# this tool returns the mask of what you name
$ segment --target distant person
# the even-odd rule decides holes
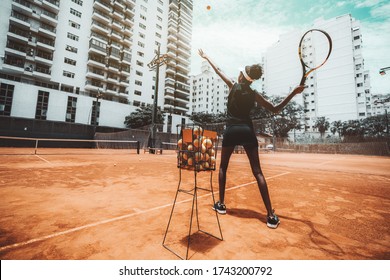
[[[226,214],[226,207],[224,203],[225,196],[226,174],[230,158],[234,150],[236,145],[242,145],[244,148],[250,163],[253,175],[256,179],[261,195],[267,211],[267,226],[271,228],[277,228],[280,222],[272,207],[267,185],[265,178],[261,170],[258,151],[258,143],[250,116],[251,109],[257,104],[274,113],[280,112],[294,96],[300,93],[304,90],[305,86],[298,86],[279,104],[275,106],[264,98],[260,93],[250,87],[253,81],[258,80],[263,74],[262,67],[257,64],[250,66],[246,66],[240,70],[236,83],[225,75],[219,67],[200,49],[198,54],[208,62],[214,70],[229,87],[229,91],[227,107],[227,118],[226,129],[223,136],[220,167],[219,172],[219,200],[212,208],[220,214]]]

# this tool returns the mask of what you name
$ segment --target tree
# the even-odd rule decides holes
[[[318,129],[318,130],[320,133],[322,139],[324,135],[327,130],[329,129],[330,125],[328,120],[324,117],[318,117],[313,127]]]
[[[209,113],[201,112],[198,112],[194,113],[189,117],[192,122],[200,124],[208,124],[224,122],[226,121],[226,113],[211,114]]]
[[[146,105],[148,106],[138,107],[135,112],[133,112],[128,116],[126,116],[124,123],[127,127],[135,129],[135,128],[139,128],[144,126],[151,125],[152,123],[153,106],[151,105]],[[164,124],[164,114],[159,107],[157,109],[156,124]]]
[[[344,138],[355,139],[359,139],[363,138],[365,133],[365,129],[361,121],[359,120],[351,120],[343,122],[342,127],[342,136],[344,136]]]
[[[332,122],[331,132],[334,134],[337,132],[339,136],[340,139],[341,137],[343,124],[342,123],[339,119],[338,121],[336,121]]]
[[[278,115],[275,115],[271,112],[260,106],[254,108],[251,114],[252,119],[254,119],[256,124],[257,124],[255,128],[258,133],[258,130],[265,131],[269,128],[273,131],[273,134],[277,137],[281,137],[286,138],[291,130],[301,128],[300,117],[303,111],[302,107],[294,101],[290,101]],[[274,104],[279,104],[285,97],[277,96],[270,101]]]

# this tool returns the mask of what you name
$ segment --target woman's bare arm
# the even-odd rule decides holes
[[[264,98],[261,94],[257,93],[255,97],[256,102],[263,107],[268,110],[276,114],[283,110],[283,109],[294,96],[302,92],[305,88],[305,86],[297,86],[287,97],[278,104],[276,105],[273,104]]]
[[[226,76],[226,75],[213,61],[204,53],[202,49],[199,49],[198,51],[200,56],[208,61],[211,66],[214,70],[218,76],[220,76],[223,81],[228,85],[229,89],[231,89],[232,88],[234,83],[233,82],[231,79]]]

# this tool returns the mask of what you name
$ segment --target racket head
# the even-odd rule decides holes
[[[307,77],[314,71],[324,65],[327,61],[332,51],[332,40],[329,34],[323,30],[319,29],[310,29],[303,34],[299,43],[298,52],[300,61],[302,68],[302,77],[300,85],[304,84]]]

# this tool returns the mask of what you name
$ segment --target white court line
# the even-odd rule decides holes
[[[52,164],[51,162],[42,157],[38,155],[35,155],[35,156],[44,161],[47,163]]]
[[[35,238],[27,241],[13,244],[2,247],[0,247],[0,251],[2,251],[27,245],[60,236],[90,228],[96,227],[105,224],[121,220],[135,216],[143,214],[157,210],[173,206],[173,203],[172,203],[144,210],[134,209],[137,211],[134,213],[128,214],[105,220],[93,223],[87,224],[86,225],[67,230],[40,237]],[[251,181],[253,182],[246,183],[229,188],[226,189],[226,191],[236,189],[250,185],[256,183],[256,181]],[[289,174],[292,172],[285,172],[280,174],[266,178],[268,180]],[[180,204],[187,202],[192,201],[192,199],[188,199],[181,201],[175,203]],[[199,199],[206,196],[210,196],[212,194],[206,194],[201,196],[198,196]]]

